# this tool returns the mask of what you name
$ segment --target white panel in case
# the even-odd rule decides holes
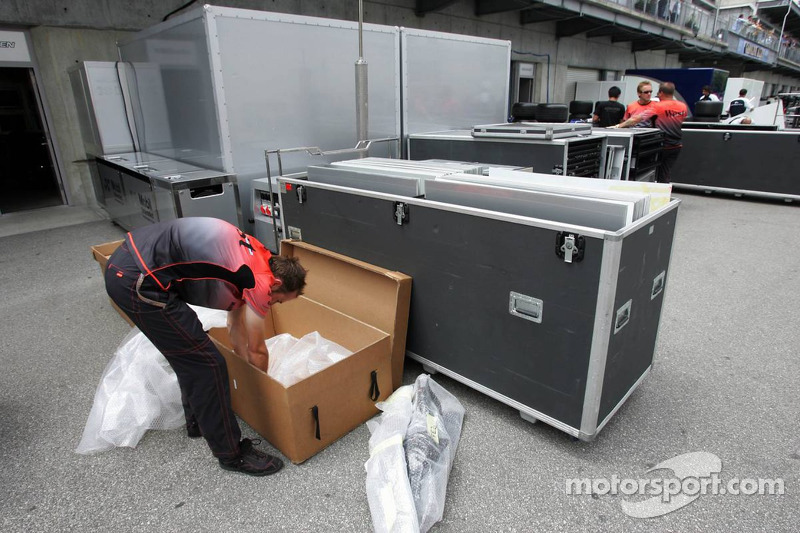
[[[460,128],[470,128],[474,125],[502,122],[506,120],[510,78],[510,58],[511,46],[509,41],[482,38],[403,28],[401,34],[403,65],[403,96],[404,136],[414,133]],[[464,58],[469,58],[469,63],[465,63]]]

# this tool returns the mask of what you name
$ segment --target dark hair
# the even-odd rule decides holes
[[[621,95],[621,91],[619,87],[615,86],[612,86],[608,91],[608,96],[613,98],[617,98]]]
[[[702,87],[702,91],[708,91],[710,94],[711,90],[711,86],[707,85],[706,85]]]
[[[747,93],[748,92],[747,89],[744,88],[739,91],[739,96],[745,96]]]
[[[672,96],[675,92],[675,87],[674,83],[670,82],[662,82],[659,87],[659,92],[665,95]]]
[[[298,295],[302,294],[306,283],[306,275],[307,271],[301,265],[298,258],[294,257],[272,256],[269,260],[269,266],[274,276],[283,282],[274,292],[290,293],[297,291]]]

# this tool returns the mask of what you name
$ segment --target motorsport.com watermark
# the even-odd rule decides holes
[[[623,513],[636,518],[650,518],[664,515],[682,508],[703,495],[731,495],[762,496],[783,495],[785,490],[783,479],[745,478],[734,478],[724,481],[718,476],[723,466],[720,458],[708,452],[693,452],[674,457],[660,463],[649,469],[646,473],[658,470],[671,470],[675,475],[658,478],[620,478],[616,475],[606,478],[575,478],[567,479],[565,489],[567,495],[601,495],[650,496],[650,498],[637,501],[622,500],[621,504]]]

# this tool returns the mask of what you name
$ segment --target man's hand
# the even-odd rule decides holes
[[[227,318],[227,323],[230,339],[235,353],[244,359],[247,359],[247,346],[248,346],[245,326],[244,321],[245,305],[240,308],[230,311]]]
[[[229,312],[228,319],[228,325],[232,344],[236,353],[247,360],[251,364],[264,372],[268,372],[269,362],[269,355],[266,347],[263,318],[260,317],[246,304],[240,308]]]

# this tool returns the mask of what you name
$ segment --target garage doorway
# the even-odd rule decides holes
[[[50,146],[50,137],[46,127],[33,69],[21,67],[1,67],[0,72],[0,192],[0,214],[61,205],[65,203],[57,176]]]

